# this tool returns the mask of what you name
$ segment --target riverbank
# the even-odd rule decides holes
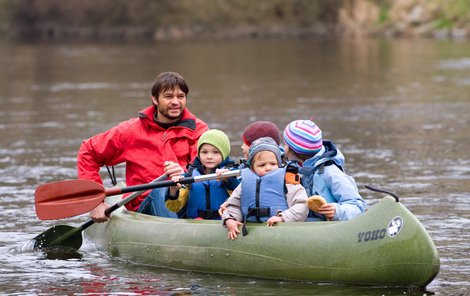
[[[342,35],[351,36],[384,37],[404,37],[408,38],[421,37],[444,39],[442,38],[457,39],[470,38],[470,3],[466,0],[406,0],[384,1],[352,0],[350,1],[345,1],[343,6],[339,9],[338,16],[338,23],[341,28]]]
[[[465,39],[470,37],[470,5],[467,0],[329,0],[312,1],[308,0],[253,0],[221,1],[201,0],[153,1],[141,0],[137,1],[83,0],[79,2],[51,0],[34,1],[20,0],[0,0],[0,32],[9,38],[44,40],[56,39],[87,40],[129,40],[142,39],[165,40],[219,38],[238,38],[242,37],[259,38],[280,37],[301,38],[320,37],[324,38],[341,37],[362,37],[411,38],[416,37]]]

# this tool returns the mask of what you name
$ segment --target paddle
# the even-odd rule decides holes
[[[66,225],[56,225],[35,237],[33,238],[34,244],[33,250],[50,249],[54,247],[67,248],[77,250],[79,249],[82,243],[82,237],[81,232],[95,223],[92,219],[78,227],[78,228]],[[115,210],[133,200],[146,191],[141,189],[141,191],[135,192],[131,194],[114,205],[105,210],[105,214],[108,216]],[[166,179],[166,174],[164,174],[152,181],[152,183],[162,181]]]
[[[184,178],[177,182],[170,180],[153,182],[146,184],[124,187],[117,187],[105,189],[102,185],[90,180],[68,180],[49,183],[41,185],[36,189],[35,198],[36,213],[39,219],[46,220],[58,219],[75,216],[92,210],[103,201],[105,197],[115,195],[132,192],[171,186],[178,184],[187,184],[214,179],[231,177],[240,175],[240,170],[233,170],[220,175],[212,174]],[[113,205],[111,212],[123,204],[123,202]]]
[[[70,248],[78,250],[82,243],[82,239],[81,232],[93,224],[95,222],[91,220],[76,228],[71,226],[61,225],[55,226],[39,235],[34,238],[34,249],[37,250],[45,249],[53,247]],[[222,175],[212,174],[184,178],[176,182],[170,181],[159,181],[163,176],[148,184],[126,187],[120,189],[125,189],[128,193],[132,189],[141,188],[141,191],[134,193],[107,209],[105,212],[108,216],[115,210],[121,206],[129,202],[145,191],[152,188],[157,188],[179,184],[187,184],[215,179],[232,177],[240,175],[240,170],[226,172]],[[78,180],[70,180],[70,183],[72,183]],[[54,183],[44,184],[52,186]],[[157,185],[150,188],[148,187],[151,185]],[[73,200],[68,196],[67,196],[68,200]],[[41,206],[38,207],[43,210]]]

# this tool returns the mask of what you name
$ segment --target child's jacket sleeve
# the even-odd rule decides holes
[[[242,185],[238,185],[235,189],[230,196],[227,201],[227,208],[223,214],[221,218],[222,220],[222,224],[225,228],[225,221],[228,219],[233,219],[237,221],[243,221],[243,217],[240,206],[241,186]]]
[[[285,222],[304,222],[308,215],[308,209],[306,204],[307,198],[307,194],[304,188],[299,184],[286,184],[288,191],[286,195],[287,202],[289,208],[281,212],[280,214]]]
[[[178,195],[176,199],[171,199],[167,197],[165,204],[168,209],[169,210],[176,213],[180,211],[186,206],[189,194],[189,189],[187,188],[182,188],[178,191]]]

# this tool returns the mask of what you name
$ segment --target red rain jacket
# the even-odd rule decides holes
[[[111,166],[126,162],[126,186],[149,183],[164,173],[163,166],[165,161],[177,162],[185,169],[187,165],[192,162],[197,155],[197,142],[202,133],[208,130],[207,124],[193,115],[188,109],[184,109],[181,120],[178,124],[167,129],[160,127],[153,119],[155,110],[153,105],[139,112],[139,117],[121,123],[105,132],[83,141],[77,156],[78,178],[91,180],[103,184],[99,173],[100,167],[106,165]],[[126,205],[127,209],[136,211],[148,193],[148,191]]]

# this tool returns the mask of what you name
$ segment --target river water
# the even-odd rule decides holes
[[[314,295],[468,295],[470,291],[470,134],[467,130],[470,122],[470,43],[466,41],[403,40],[312,40],[269,39],[263,40],[185,41],[117,44],[49,43],[29,44],[0,41],[0,295],[94,295],[99,294],[130,295]],[[425,225],[438,249],[441,262],[440,272],[425,292],[416,290],[275,281],[241,277],[193,273],[148,267],[110,257],[96,248],[91,242],[85,241],[77,257],[66,260],[50,260],[43,253],[30,251],[26,242],[56,224],[79,225],[89,219],[86,215],[57,221],[39,221],[35,215],[34,190],[41,183],[76,178],[76,154],[82,140],[133,116],[150,104],[149,92],[154,78],[159,72],[168,70],[182,73],[190,84],[188,108],[212,127],[224,130],[232,140],[232,157],[241,156],[241,133],[248,123],[255,120],[271,120],[282,128],[291,120],[313,117],[322,130],[325,138],[334,140],[346,156],[346,171],[355,178],[369,207],[382,197],[363,188],[367,184],[387,189],[401,196],[401,202]],[[123,180],[124,167],[116,167],[118,180]]]

